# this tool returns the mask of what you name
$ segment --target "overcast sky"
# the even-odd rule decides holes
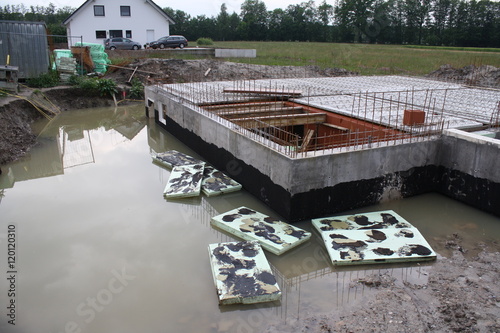
[[[153,0],[160,8],[170,7],[176,10],[181,10],[192,16],[205,15],[209,17],[215,16],[220,12],[220,8],[223,3],[226,4],[229,14],[235,12],[239,14],[241,10],[241,5],[244,0],[159,0]],[[58,8],[69,6],[77,8],[86,1],[64,0],[48,0],[44,1],[36,0],[0,0],[0,6],[7,4],[23,4],[28,7],[32,5],[41,5],[46,6],[50,3],[52,3]],[[297,4],[307,1],[305,0],[264,0],[267,10],[272,10],[278,8],[284,9],[291,4]],[[316,0],[315,2],[316,6],[319,6],[323,0]],[[327,0],[327,3],[333,5],[335,0]]]

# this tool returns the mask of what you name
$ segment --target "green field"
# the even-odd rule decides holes
[[[500,49],[458,48],[434,47],[421,47],[392,45],[353,44],[317,43],[299,42],[216,42],[214,47],[237,48],[248,48],[257,50],[257,59],[230,59],[231,61],[269,65],[293,65],[297,66],[314,65],[324,68],[332,67],[344,68],[365,75],[401,74],[420,75],[427,74],[437,69],[444,64],[449,64],[456,68],[460,68],[469,65],[491,65],[500,68]]]
[[[257,49],[257,58],[232,58],[223,60],[235,62],[268,65],[317,66],[324,68],[343,68],[364,75],[386,75],[391,74],[424,75],[438,69],[441,65],[449,64],[455,68],[461,68],[468,65],[491,65],[500,68],[500,49],[486,48],[464,48],[440,47],[362,44],[319,43],[301,42],[216,42],[210,47],[229,48]],[[128,51],[110,55],[113,64],[123,66],[139,57],[140,51]],[[169,52],[157,51],[142,54],[142,56],[157,58],[161,57],[188,59],[199,59],[195,56]],[[190,47],[196,46],[196,42],[191,42]]]

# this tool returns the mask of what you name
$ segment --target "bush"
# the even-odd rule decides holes
[[[81,83],[85,80],[84,77],[77,75],[71,75],[68,81],[69,85],[74,86],[80,86]]]
[[[31,78],[27,80],[27,85],[31,87],[42,88],[54,87],[55,86],[59,84],[59,76],[57,71],[50,71],[47,73],[41,74],[41,75],[35,78]]]
[[[130,91],[130,97],[134,99],[141,99],[143,98],[144,90],[143,84],[136,78],[135,77],[132,81],[132,85]]]
[[[95,95],[99,94],[98,93],[97,79],[93,78],[82,78],[79,83],[78,86],[80,89],[84,90],[85,93],[90,96]]]
[[[199,38],[200,39],[197,39],[196,43],[201,46],[204,45],[202,46],[210,45],[214,45],[214,43],[212,39],[210,38]]]
[[[100,95],[103,96],[109,95],[112,96],[117,93],[117,87],[116,82],[110,79],[97,79],[97,89]]]

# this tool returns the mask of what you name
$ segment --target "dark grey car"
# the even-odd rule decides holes
[[[105,44],[105,48],[111,50],[117,49],[132,50],[137,50],[141,48],[141,44],[137,42],[131,40],[127,38],[117,37],[116,38],[106,39]]]
[[[160,49],[167,48],[181,48],[181,49],[187,46],[188,46],[188,42],[186,38],[184,36],[176,35],[174,36],[166,36],[159,39],[149,44],[149,47],[152,47],[153,49],[160,48]]]

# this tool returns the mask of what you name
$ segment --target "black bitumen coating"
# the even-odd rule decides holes
[[[379,255],[383,255],[388,256],[395,254],[393,253],[395,252],[388,248],[383,248],[381,247],[373,249],[373,253],[374,252]]]

